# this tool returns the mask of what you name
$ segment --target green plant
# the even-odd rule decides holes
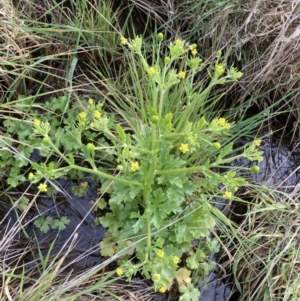
[[[95,163],[97,169],[108,176],[115,175],[126,180],[130,174],[118,160],[123,144],[115,142],[101,131],[88,125],[82,129],[77,129],[78,112],[85,111],[90,122],[94,120],[86,99],[91,96],[106,99],[100,121],[107,116],[109,132],[118,137],[114,123],[118,123],[131,138],[130,148],[137,146],[133,134],[140,134],[142,126],[149,128],[153,124],[162,125],[158,115],[151,115],[153,85],[147,83],[150,76],[135,53],[126,49],[119,51],[117,30],[112,31],[117,11],[112,12],[111,1],[72,1],[73,13],[62,7],[67,1],[50,1],[40,7],[31,1],[5,2],[0,11],[3,17],[0,23],[1,33],[1,113],[2,124],[0,146],[1,184],[11,203],[25,215],[30,206],[40,199],[25,194],[17,201],[11,195],[23,191],[27,178],[35,183],[40,192],[50,194],[55,187],[53,180],[63,175],[76,180],[83,178],[88,169],[82,170],[84,158]],[[272,201],[265,199],[255,186],[255,201],[248,204],[248,213],[237,234],[221,213],[214,208],[215,196],[221,196],[238,200],[234,191],[223,191],[223,184],[217,194],[215,182],[207,191],[207,183],[218,173],[225,174],[233,168],[227,165],[228,161],[215,163],[219,152],[233,140],[253,134],[251,130],[266,122],[270,125],[278,110],[292,105],[296,119],[293,129],[296,136],[298,101],[292,101],[298,92],[297,53],[293,37],[297,31],[294,22],[299,7],[282,6],[278,0],[271,7],[266,0],[260,3],[260,13],[253,14],[257,3],[224,1],[175,1],[163,11],[161,7],[133,0],[131,4],[137,16],[142,9],[154,20],[147,28],[148,32],[165,22],[163,27],[172,37],[174,32],[185,39],[200,37],[201,57],[207,58],[191,86],[198,102],[184,119],[181,129],[189,122],[196,124],[201,116],[205,117],[204,131],[215,118],[226,117],[233,125],[227,132],[206,144],[201,141],[200,146],[192,153],[189,141],[177,142],[170,154],[185,160],[184,166],[205,166],[205,159],[210,160],[210,170],[214,173],[190,172],[186,176],[196,188],[192,195],[185,196],[186,201],[181,205],[182,213],[170,214],[166,220],[166,226],[156,231],[153,225],[151,238],[154,248],[160,233],[171,233],[180,221],[189,218],[188,206],[197,201],[198,195],[204,194],[213,220],[221,231],[217,241],[231,240],[227,254],[231,253],[230,263],[235,277],[236,287],[242,292],[240,300],[297,299],[299,251],[297,226],[298,207],[294,197],[286,197],[285,206],[281,206],[283,198],[275,195],[274,187],[270,188]],[[17,293],[27,290],[24,299],[48,299],[73,300],[78,294],[91,293],[89,275],[79,278],[72,276],[63,284],[65,296],[53,286],[62,287],[61,283],[50,281],[52,270],[41,279],[33,279],[18,273],[20,266],[4,270],[0,299],[8,300],[17,299]],[[195,240],[189,251],[182,257],[175,275],[181,285],[182,299],[191,300],[193,286],[188,282],[197,283],[198,276],[211,269],[205,237]],[[209,86],[210,78],[207,69],[214,75],[214,53],[219,49],[224,49],[221,64],[235,61],[246,75],[237,85],[215,85],[203,98],[198,95]],[[181,80],[165,93],[162,116],[172,113],[172,125],[177,127],[188,102],[185,91],[190,78]],[[133,251],[136,245],[146,245],[146,235],[141,228],[136,235],[123,233],[120,226],[119,232],[129,244],[123,249],[124,242],[109,237],[101,252],[111,254],[121,249],[124,262],[115,272],[130,275],[126,269],[126,251]],[[142,53],[150,67],[156,66],[158,55],[157,41],[149,45],[143,41]],[[101,191],[114,196],[119,192],[114,190],[115,178],[106,179],[101,173],[94,173],[94,179],[102,182]],[[33,119],[51,123],[48,136],[32,135]],[[182,78],[191,76],[184,69],[185,59],[178,59],[172,66]],[[100,216],[110,211],[110,203],[102,198],[96,201]],[[127,162],[127,170],[133,164],[134,173],[140,173],[144,163],[134,157],[132,162]],[[249,109],[254,102],[266,108],[248,119]],[[78,167],[72,168],[51,146],[53,142],[61,153],[75,162]],[[1,250],[7,254],[7,242],[14,234],[2,239]],[[171,58],[161,46],[167,46],[166,40],[161,43],[160,54],[166,53],[165,64]],[[151,273],[156,286],[162,277],[156,273]],[[31,168],[31,160],[38,160],[37,172]],[[218,242],[213,240],[211,251],[218,250]],[[99,273],[97,285],[105,278]],[[98,293],[104,287],[100,285],[93,290]],[[40,293],[35,298],[31,293],[40,289]],[[260,169],[255,165],[249,172],[256,172]],[[138,212],[142,215],[145,210],[139,205]],[[231,244],[238,238],[238,242],[233,250]],[[197,53],[195,48],[190,51],[191,57]],[[139,219],[131,217],[128,224]],[[11,241],[11,248],[16,249],[15,242]],[[229,151],[226,159],[235,155]],[[170,183],[161,189],[172,188]],[[284,45],[277,52],[278,43]],[[159,58],[160,73],[163,65]],[[159,187],[156,181],[152,189]],[[114,64],[119,59],[121,66]],[[104,112],[114,112],[113,116]],[[50,265],[45,260],[44,267]],[[20,221],[20,228],[25,231]],[[225,106],[223,95],[227,101]]]
[[[65,216],[63,216],[59,218],[54,218],[50,216],[45,217],[43,216],[39,216],[34,223],[36,225],[35,226],[39,228],[41,232],[46,233],[51,229],[56,230],[64,230],[69,223],[70,223],[70,219]]]
[[[102,103],[90,99],[84,102],[84,110],[74,107],[66,121],[67,129],[59,131],[54,119],[41,118],[33,120],[31,127],[37,148],[50,158],[56,156],[61,159],[59,163],[50,160],[47,164],[30,162],[34,170],[29,176],[30,182],[39,183],[39,190],[47,192],[47,185],[42,180],[50,181],[69,174],[73,170],[92,174],[102,182],[105,188],[111,184],[108,212],[98,220],[107,230],[105,238],[101,243],[102,255],[111,255],[124,250],[118,274],[125,274],[129,280],[139,269],[148,278],[153,280],[155,289],[162,292],[168,288],[173,278],[182,278],[178,274],[182,254],[186,255],[186,266],[184,276],[194,269],[206,276],[213,266],[207,259],[210,254],[218,251],[219,245],[210,235],[216,224],[215,216],[220,216],[211,199],[217,196],[232,200],[239,185],[247,185],[247,181],[237,175],[233,169],[223,173],[218,172],[219,167],[226,167],[231,162],[240,157],[244,157],[252,161],[262,161],[262,156],[255,143],[245,146],[244,152],[239,155],[233,155],[233,143],[226,143],[232,126],[224,117],[215,118],[205,113],[205,107],[210,103],[209,94],[214,86],[236,81],[243,74],[232,67],[226,72],[226,63],[220,61],[222,53],[217,52],[214,66],[208,68],[209,80],[195,84],[197,74],[205,65],[197,55],[196,45],[190,45],[179,39],[169,44],[169,49],[165,56],[160,56],[163,36],[158,34],[158,43],[153,50],[153,64],[149,65],[142,51],[142,39],[138,37],[129,42],[123,37],[120,42],[129,48],[128,54],[134,61],[143,80],[145,102],[141,101],[133,109],[138,113],[131,115],[132,110],[126,111],[119,108],[122,118],[104,111]],[[186,288],[181,288],[183,301],[190,297],[195,301],[197,294],[187,283]],[[41,217],[35,223],[45,231],[51,227],[52,223]],[[91,167],[82,166],[77,159],[82,157]],[[129,259],[133,253],[138,260],[139,264],[133,264]],[[107,166],[101,164],[104,157],[108,157]],[[132,121],[137,116],[139,121]],[[124,122],[128,122],[129,127]]]
[[[73,186],[71,190],[72,193],[77,196],[82,197],[87,194],[88,191],[90,187],[89,186],[88,182],[82,182],[77,185]]]

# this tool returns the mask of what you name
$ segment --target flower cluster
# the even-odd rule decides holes
[[[253,140],[255,141],[253,142],[256,147],[259,147],[261,144],[261,139],[255,139],[257,140]]]
[[[222,74],[225,72],[224,66],[221,64],[217,64],[219,65],[216,65],[215,69],[217,73],[221,75]]]
[[[190,46],[189,44],[189,48],[190,50],[192,55],[195,56],[197,53],[197,48],[196,50],[197,46],[196,44],[191,44]]]
[[[242,72],[237,70],[236,68],[232,66],[229,71],[228,74],[229,78],[233,79],[231,80],[236,80],[240,79],[243,75],[243,73]]]
[[[227,129],[230,129],[231,127],[230,123],[227,122],[225,118],[219,118],[218,120],[218,124],[223,127]]]

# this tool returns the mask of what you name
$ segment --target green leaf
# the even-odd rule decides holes
[[[44,106],[52,112],[63,113],[65,110],[68,102],[68,98],[67,95],[65,95],[58,98],[54,97],[51,98],[50,101],[47,101]]]
[[[104,180],[102,183],[101,188],[99,188],[99,192],[103,194],[105,193],[112,194],[113,190],[112,180]]]
[[[199,129],[202,129],[206,124],[207,123],[205,118],[203,115],[198,122],[197,125],[198,130]]]
[[[106,213],[106,215],[102,217],[99,218],[99,222],[101,223],[103,227],[109,228],[110,232],[114,235],[117,235],[119,231],[118,231],[120,227],[122,227],[124,223],[122,222],[124,221],[117,220],[116,216],[112,213],[108,212],[110,213]]]
[[[180,188],[184,187],[183,186],[183,181],[182,177],[177,176],[173,176],[175,177],[169,178],[169,183],[172,185],[174,185]]]
[[[209,242],[210,250],[211,248],[211,253],[215,253],[219,252],[220,246],[219,241],[217,239],[213,239]]]
[[[63,216],[59,219],[54,219],[52,224],[51,227],[53,229],[59,230],[60,231],[66,229],[66,226],[70,223],[70,219],[68,217],[64,216]]]
[[[18,175],[11,177],[10,176],[7,180],[7,182],[11,187],[15,187],[19,185],[18,184],[26,180],[24,176],[21,174],[22,175]]]
[[[179,301],[198,301],[200,297],[200,293],[198,289],[197,289],[190,283],[189,283],[185,286],[181,286],[180,285],[179,290],[182,295],[180,297]]]
[[[222,159],[226,156],[232,152],[233,143],[230,143],[224,147],[220,150],[220,156]]]
[[[189,258],[188,256],[187,263],[187,267],[191,269],[197,269],[199,265],[199,262],[197,257],[196,254],[191,255]]]
[[[164,220],[172,211],[172,209],[170,205],[167,200],[168,199],[166,195],[163,192],[162,188],[159,188],[152,193],[149,199],[149,205],[146,211],[151,217],[151,222],[157,230],[158,229],[162,226]]]
[[[130,215],[130,219],[137,219],[137,220],[132,226],[133,231],[135,234],[138,233],[139,230],[145,228],[147,216],[147,211],[142,215],[138,212],[132,212]]]
[[[9,177],[14,177],[19,175],[20,173],[20,168],[17,166],[12,166],[9,174],[11,176]]]
[[[171,122],[173,117],[172,113],[169,113],[165,115],[162,121],[162,128],[164,128],[164,134],[166,135],[171,133],[172,129],[172,122]]]
[[[100,250],[101,256],[109,256],[109,257],[114,255],[115,253],[113,238],[106,232],[105,236],[107,236],[100,242],[101,252]]]
[[[62,136],[60,138],[60,142],[64,148],[64,150],[69,152],[70,151],[78,150],[82,148],[82,144],[74,134],[69,130],[65,131],[67,132],[63,132]],[[58,137],[57,138],[58,140]]]
[[[112,196],[109,201],[110,204],[117,203],[124,203],[132,201],[138,194],[142,189],[142,187],[138,186],[129,186],[125,184],[121,183],[115,183],[114,188],[114,190]]]
[[[27,197],[23,196],[20,200],[17,206],[17,207],[20,211],[24,211],[27,207],[29,203],[29,199]]]
[[[177,213],[182,211],[182,209],[180,205],[185,201],[185,196],[184,192],[180,189],[173,187],[171,187],[167,189],[166,194],[168,198],[168,203],[173,213]]]
[[[102,210],[107,207],[107,201],[106,203],[105,199],[101,198],[97,201],[97,205],[98,209]]]
[[[216,263],[212,261],[208,262],[203,262],[199,264],[199,268],[202,270],[202,274],[205,276],[208,276],[215,267],[216,265]]]
[[[82,197],[86,195],[90,187],[89,188],[89,183],[87,182],[83,182],[79,183],[79,184],[72,187],[71,190],[72,193],[77,196]]]
[[[75,164],[75,162],[73,154],[70,153],[68,157],[70,161],[70,164],[73,165]]]
[[[124,143],[126,143],[126,138],[124,129],[118,124],[116,126],[116,130],[119,136],[120,140]]]
[[[190,232],[186,223],[178,223],[176,224],[175,225],[175,231],[174,231],[176,236],[176,240],[180,245],[180,243],[184,243],[186,241],[190,241],[194,238],[193,237]]]
[[[35,226],[39,228],[41,232],[46,233],[49,231],[53,222],[53,218],[49,216],[46,217],[40,216],[34,223]]]

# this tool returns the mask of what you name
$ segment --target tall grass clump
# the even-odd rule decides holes
[[[298,137],[299,102],[297,101],[299,92],[298,58],[299,48],[297,41],[298,33],[297,20],[299,16],[299,6],[297,1],[284,1],[280,0],[270,3],[266,0],[262,0],[250,3],[246,1],[198,1],[194,2],[188,1],[176,1],[168,2],[156,0],[152,10],[148,11],[150,17],[158,22],[160,29],[196,43],[202,48],[201,52],[206,58],[211,53],[220,50],[228,54],[228,62],[236,65],[245,75],[225,98],[235,107],[239,103],[248,102],[250,108],[250,104],[254,105],[261,109],[266,108],[280,100],[282,100],[270,110],[274,111],[285,111],[286,115],[284,120],[277,119],[281,126],[286,128],[287,132],[292,132],[294,136]],[[136,3],[136,9],[143,10],[138,1],[132,0],[130,4]]]

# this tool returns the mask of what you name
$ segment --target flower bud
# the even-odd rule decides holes
[[[42,139],[42,140],[44,144],[49,144],[50,142],[50,138],[47,136]]]
[[[216,57],[219,58],[221,57],[222,53],[219,49],[216,53]]]
[[[87,150],[91,152],[95,151],[95,147],[96,148],[94,144],[92,143],[88,143],[86,146]]]
[[[151,117],[151,122],[155,124],[157,124],[159,120],[159,116],[155,115]]]
[[[157,36],[158,41],[161,42],[163,41],[164,37],[163,33],[158,33]]]
[[[167,64],[170,62],[170,56],[169,58],[168,56],[164,58],[164,63]]]
[[[221,148],[221,144],[217,142],[216,142],[212,144],[212,147],[217,150],[219,150]]]
[[[254,173],[258,173],[260,171],[260,167],[258,166],[252,166],[250,169],[251,172]]]

